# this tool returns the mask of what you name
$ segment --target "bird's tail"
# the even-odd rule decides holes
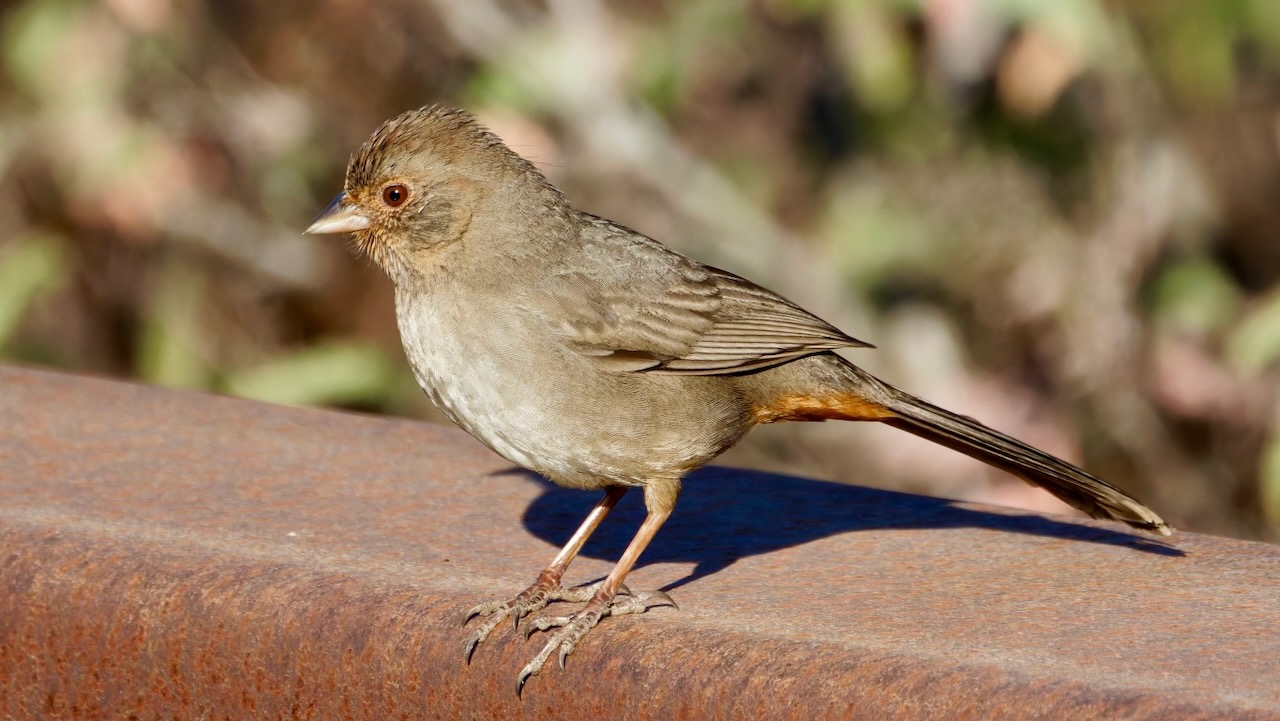
[[[952,413],[882,382],[850,364],[858,389],[856,411],[838,416],[854,420],[877,420],[940,444],[1013,474],[1032,484],[1043,488],[1070,505],[1094,518],[1117,520],[1137,528],[1162,535],[1170,535],[1172,529],[1157,514],[1119,489],[1075,466],[992,429],[971,418]],[[867,413],[869,401],[882,410],[875,413]]]

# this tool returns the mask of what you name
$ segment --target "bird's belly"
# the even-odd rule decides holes
[[[442,319],[431,312],[400,313],[401,336],[417,381],[432,401],[455,423],[512,463],[535,471],[562,485],[589,489],[608,484],[644,485],[657,477],[677,477],[709,460],[740,437],[747,427],[728,407],[687,403],[690,390],[673,380],[624,379],[591,366],[589,361],[555,347],[538,347],[538,338],[522,338],[500,326],[442,328]],[[685,413],[671,413],[684,400]],[[705,383],[705,379],[689,379],[693,385]]]

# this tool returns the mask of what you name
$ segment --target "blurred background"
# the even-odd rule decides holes
[[[259,3],[242,0],[24,0],[0,8],[0,360],[271,400],[441,420],[417,388],[399,349],[389,282],[336,238],[302,237],[300,230],[340,190],[347,157],[383,119],[433,101],[464,105],[561,185],[575,204],[779,291],[880,349],[846,354],[887,380],[1077,462],[1133,492],[1181,528],[1273,540],[1280,536],[1280,6],[1276,0],[628,0],[410,0]],[[1046,510],[1064,509],[1036,488],[891,429],[832,424],[788,424],[756,431],[724,462],[862,484]]]

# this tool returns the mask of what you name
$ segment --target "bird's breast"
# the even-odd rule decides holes
[[[519,342],[498,314],[482,307],[451,303],[446,299],[397,297],[397,319],[404,349],[418,383],[434,404],[451,420],[507,459],[526,467],[534,467],[535,462],[530,445],[535,436],[533,425],[536,421],[520,401],[524,393],[517,380],[522,376]]]

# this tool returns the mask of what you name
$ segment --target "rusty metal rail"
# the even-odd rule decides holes
[[[480,599],[509,595],[528,583],[595,500],[592,495],[562,491],[516,471],[458,431],[409,422],[290,408],[0,366],[0,718],[168,719],[677,718],[1280,718],[1280,548],[1183,533],[1165,544],[1131,535],[1124,529],[799,479],[713,468],[691,479],[676,515],[652,547],[631,586],[669,588],[682,607],[605,621],[570,658],[567,671],[549,667],[516,699],[513,681],[537,643],[502,629],[464,666],[462,611]],[[634,529],[642,510],[639,498],[626,498],[569,573],[578,582],[600,578]]]

